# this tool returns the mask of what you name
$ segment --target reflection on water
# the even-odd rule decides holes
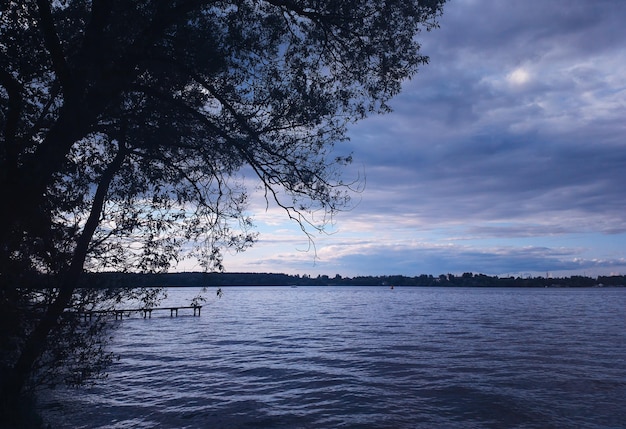
[[[114,347],[122,358],[115,364],[107,381],[88,390],[54,391],[46,406],[54,427],[63,428],[221,428],[433,428],[503,428],[626,427],[626,411],[622,401],[626,396],[626,289],[473,289],[344,287],[254,288],[223,288],[224,296],[218,300],[211,289],[201,317],[186,316],[125,319],[117,332]],[[198,289],[171,289],[169,303],[186,305]]]

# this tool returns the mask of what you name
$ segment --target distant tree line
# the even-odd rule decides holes
[[[502,277],[466,272],[461,275],[443,274],[436,276],[423,274],[418,276],[391,275],[387,276],[366,276],[344,277],[338,274],[333,277],[326,275],[311,276],[307,275],[293,275],[277,273],[210,273],[196,272],[143,274],[106,272],[88,274],[82,286],[102,288],[115,287],[178,287],[201,286],[327,286],[430,286],[453,287],[579,287],[626,286],[626,276],[600,276],[595,278],[584,276],[558,277]]]

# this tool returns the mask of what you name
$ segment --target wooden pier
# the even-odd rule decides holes
[[[191,306],[179,306],[167,307],[145,308],[124,309],[104,310],[87,310],[74,312],[84,320],[92,320],[93,317],[99,315],[109,315],[114,316],[116,320],[121,320],[125,317],[129,317],[133,313],[138,313],[143,314],[144,319],[152,317],[152,312],[157,311],[170,311],[170,317],[178,317],[179,310],[193,309],[193,316],[200,316],[202,305],[193,305]]]

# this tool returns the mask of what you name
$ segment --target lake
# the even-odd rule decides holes
[[[335,287],[223,287],[223,298],[217,299],[215,288],[207,290],[208,301],[197,318],[191,310],[181,310],[178,317],[170,318],[169,312],[154,312],[151,320],[135,317],[119,321],[112,347],[121,357],[112,367],[107,381],[90,388],[54,390],[42,404],[53,428],[626,428],[626,288],[563,289],[374,287]],[[167,304],[187,304],[200,288],[170,289]]]

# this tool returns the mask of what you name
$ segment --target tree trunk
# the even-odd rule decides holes
[[[7,384],[8,391],[4,391],[5,386],[3,386],[3,394],[13,397],[19,397],[22,393],[24,388],[30,377],[33,366],[36,361],[45,349],[47,337],[56,326],[61,315],[70,302],[78,279],[78,275],[74,281],[65,285],[61,287],[55,300],[48,308],[44,316],[29,336],[23,347],[20,355],[13,368],[13,371]]]
[[[27,339],[15,364],[11,373],[1,382],[0,391],[2,404],[0,404],[0,422],[7,421],[7,417],[18,408],[23,397],[24,389],[32,375],[32,371],[35,363],[45,350],[50,333],[57,327],[60,317],[71,302],[72,297],[82,273],[90,242],[99,223],[99,218],[104,206],[109,186],[124,160],[127,152],[122,139],[117,155],[102,175],[95,194],[89,217],[78,240],[71,263],[68,269],[62,276],[58,294],[54,302],[48,307],[44,316],[36,326]]]

